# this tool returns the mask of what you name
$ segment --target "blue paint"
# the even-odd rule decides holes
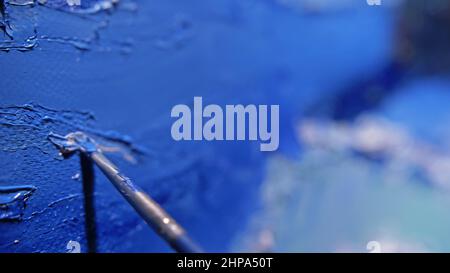
[[[281,154],[297,154],[293,124],[308,108],[321,101],[324,95],[333,95],[354,80],[380,70],[389,62],[394,15],[388,9],[378,13],[360,4],[350,13],[333,13],[320,16],[305,14],[270,1],[183,1],[137,1],[137,10],[131,10],[120,4],[109,13],[101,12],[82,15],[64,12],[38,5],[27,7],[9,6],[10,22],[14,28],[14,42],[21,45],[33,36],[37,42],[25,52],[14,50],[0,53],[2,81],[0,91],[0,152],[1,176],[14,185],[27,181],[39,189],[28,203],[22,222],[0,224],[0,252],[64,252],[70,240],[81,241],[82,251],[86,251],[85,218],[81,183],[71,178],[81,170],[77,157],[62,161],[47,135],[52,132],[64,135],[79,129],[95,135],[107,146],[119,148],[119,152],[111,153],[112,160],[145,191],[163,205],[207,251],[229,251],[232,240],[248,225],[249,217],[258,206],[259,187],[263,179],[266,156],[259,151],[257,144],[246,142],[214,143],[198,142],[186,143],[174,142],[170,136],[170,110],[174,104],[191,102],[194,96],[202,96],[206,104],[280,104],[281,128]],[[168,247],[149,229],[101,174],[96,176],[95,201],[99,252],[112,252],[170,251]],[[67,195],[73,197],[56,203]],[[77,109],[86,109],[94,112],[84,112]],[[124,160],[130,156],[136,161]],[[37,104],[26,105],[31,100]]]
[[[400,124],[414,134],[427,141],[440,145],[444,145],[448,139],[450,132],[446,125],[450,122],[449,104],[450,100],[450,94],[448,91],[450,87],[450,82],[448,78],[441,76],[428,77],[419,77],[403,84],[397,88],[395,94],[390,101],[384,103],[380,108],[381,114],[392,121]]]
[[[26,204],[31,195],[36,189],[33,185],[22,185],[20,186],[4,186],[0,187],[0,221],[4,221],[21,220]]]

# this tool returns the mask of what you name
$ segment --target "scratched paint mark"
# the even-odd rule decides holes
[[[48,43],[56,43],[70,46],[80,51],[87,51],[94,50],[98,52],[118,52],[122,54],[130,54],[133,43],[129,39],[109,41],[100,41],[100,36],[99,32],[107,27],[111,13],[119,4],[119,0],[83,0],[80,5],[71,5],[72,1],[62,0],[0,0],[0,30],[5,34],[3,38],[0,38],[0,51],[8,52],[11,51],[30,51],[39,46],[44,46]],[[42,30],[40,22],[48,17],[46,14],[55,10],[60,11],[72,16],[72,20],[77,20],[86,21],[86,24],[93,26],[92,31],[84,37],[77,37],[71,34],[63,35],[52,35]],[[133,12],[136,10],[129,8],[131,2],[125,2],[121,10]]]
[[[26,206],[26,203],[32,194],[36,189],[36,187],[29,185],[23,185],[19,186],[0,186],[0,221],[18,221],[22,220],[23,213]]]
[[[51,37],[44,35],[39,37],[40,40],[48,42],[51,42],[63,44],[70,45],[77,49],[84,51],[89,50],[91,49],[91,45],[93,42],[93,38],[79,39],[80,38],[68,37]]]
[[[37,216],[42,214],[46,212],[50,209],[56,207],[56,205],[57,205],[63,202],[72,200],[81,196],[81,194],[70,194],[68,195],[51,202],[44,208],[40,210],[32,212],[30,216],[23,219],[24,221],[28,221]]]
[[[66,0],[6,0],[5,2],[10,5],[17,6],[33,6],[37,4],[45,6],[50,8],[64,11],[72,13],[89,14],[97,13],[102,11],[111,10],[118,4],[119,0],[87,0],[79,1],[79,5],[76,1]]]
[[[53,144],[49,141],[48,137],[51,132],[56,132],[67,133],[75,131],[82,131],[92,136],[95,136],[96,141],[101,148],[103,152],[120,154],[126,161],[137,162],[137,158],[147,154],[147,149],[138,145],[134,144],[131,137],[115,131],[106,131],[95,128],[95,116],[90,112],[86,111],[64,110],[57,110],[31,103],[23,105],[0,107],[0,150],[7,152],[12,152],[34,148],[39,150],[45,154],[54,154],[55,150]]]
[[[98,13],[104,11],[110,11],[114,9],[119,2],[119,0],[86,0],[80,1],[80,5],[74,5],[70,3],[73,1],[61,0],[50,0],[43,2],[39,3],[48,7],[72,13],[81,14],[93,14]]]
[[[8,51],[15,50],[22,51],[27,51],[31,50],[37,46],[37,40],[38,42],[37,36],[34,35],[29,37],[23,41],[8,40],[0,41],[0,50],[8,52]]]
[[[0,28],[10,39],[0,40],[0,50],[3,51],[8,52],[12,50],[23,51],[29,51],[44,43],[56,43],[70,46],[80,51],[85,51],[94,50],[98,52],[112,52],[110,51],[119,52],[125,54],[130,54],[133,45],[132,41],[128,39],[123,41],[115,41],[105,45],[99,41],[100,31],[108,26],[106,21],[98,23],[98,24],[93,30],[92,34],[87,37],[80,38],[67,36],[63,37],[44,35],[38,35],[36,28],[33,29],[33,34],[25,38],[23,41],[14,39],[9,23],[0,21]]]

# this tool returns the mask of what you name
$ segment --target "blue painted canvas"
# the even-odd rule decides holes
[[[370,252],[375,242],[384,252],[449,252],[448,218],[450,174],[450,76],[450,5],[444,1],[381,1],[379,6],[360,0],[335,1],[329,0],[190,0],[0,0],[0,252],[69,252],[76,248],[81,252],[173,252],[174,239],[151,224],[158,221],[162,228],[176,220],[186,235],[206,252]],[[151,218],[153,212],[139,193],[146,193],[168,216]],[[90,147],[81,145],[75,131],[87,135]],[[115,165],[101,165],[96,153]]]

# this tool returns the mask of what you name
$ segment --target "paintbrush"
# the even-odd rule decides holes
[[[48,134],[48,138],[60,151],[65,158],[70,156],[77,152],[83,154],[82,158],[95,163],[116,188],[133,207],[146,222],[152,228],[177,252],[202,252],[200,247],[191,239],[183,228],[154,200],[133,183],[131,179],[121,173],[117,167],[104,155],[95,141],[83,132],[76,132],[63,136],[53,133]]]

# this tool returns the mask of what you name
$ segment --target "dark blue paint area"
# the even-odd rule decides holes
[[[450,132],[447,127],[450,120],[449,108],[450,94],[450,83],[448,77],[437,76],[429,77],[419,77],[398,87],[394,95],[390,101],[384,103],[380,110],[383,115],[395,122],[403,124],[404,127],[419,137],[437,145],[444,145],[448,140],[448,136]]]
[[[279,104],[281,109],[280,152],[286,155],[299,154],[295,144],[294,123],[306,110],[320,102],[324,95],[334,94],[356,79],[378,72],[389,63],[393,16],[387,9],[375,12],[362,4],[350,12],[333,12],[322,15],[310,15],[271,1],[136,1],[136,9],[128,8],[132,3],[122,2],[109,11],[82,15],[41,6],[7,6],[14,40],[5,36],[0,46],[26,43],[31,37],[33,44],[23,52],[23,47],[16,47],[0,53],[1,80],[0,93],[0,186],[34,185],[36,190],[27,202],[22,221],[0,223],[0,252],[65,252],[69,240],[81,241],[82,251],[87,251],[85,203],[80,175],[80,161],[75,157],[63,160],[47,137],[50,132],[62,135],[79,130],[92,134],[105,146],[110,148],[109,155],[122,171],[166,208],[207,251],[229,251],[232,241],[247,226],[250,216],[259,205],[259,190],[264,177],[267,154],[260,153],[258,142],[174,142],[170,135],[170,110],[176,103],[192,104],[194,96],[202,96],[205,104]],[[168,247],[151,231],[101,173],[96,168],[94,193],[97,230],[97,250],[101,252],[169,251]]]
[[[331,113],[327,113],[337,120],[352,120],[360,114],[377,108],[394,94],[398,85],[400,85],[404,78],[405,68],[401,64],[393,63],[387,66],[378,73],[368,79],[364,79],[351,85],[351,86],[344,88],[343,92],[337,98],[333,98],[330,103]]]

